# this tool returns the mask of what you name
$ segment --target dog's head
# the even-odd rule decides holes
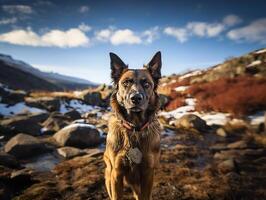
[[[154,104],[155,101],[157,101],[157,96],[156,91],[159,80],[161,77],[161,53],[157,52],[149,63],[140,69],[128,69],[128,67],[115,53],[110,53],[111,63],[111,77],[113,81],[114,85],[116,89],[116,99],[120,106],[121,106],[129,113],[135,113],[142,112],[146,110],[150,104]]]

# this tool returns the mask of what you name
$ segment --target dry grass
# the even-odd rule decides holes
[[[75,96],[74,92],[48,92],[40,91],[36,91],[31,93],[30,92],[30,96],[35,98],[42,97],[61,97],[72,98],[76,98],[76,94]]]

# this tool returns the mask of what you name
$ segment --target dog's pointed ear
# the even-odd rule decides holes
[[[115,84],[116,83],[117,83],[124,70],[125,70],[129,67],[126,65],[125,65],[123,61],[115,54],[111,52],[109,53],[110,57],[111,73],[111,77]]]
[[[153,57],[147,66],[147,68],[152,76],[153,80],[154,79],[157,83],[158,81],[161,77],[161,68],[162,64],[161,57],[161,53],[159,50]]]

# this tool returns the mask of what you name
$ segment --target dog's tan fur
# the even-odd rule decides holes
[[[160,150],[160,135],[161,129],[158,121],[156,117],[156,113],[159,107],[158,96],[156,92],[158,81],[160,77],[161,60],[160,53],[157,53],[148,66],[138,70],[129,70],[120,59],[113,61],[111,56],[112,77],[114,82],[114,91],[111,97],[111,106],[113,110],[113,114],[110,118],[108,126],[109,130],[106,141],[106,150],[104,154],[104,160],[106,164],[105,176],[106,186],[109,196],[113,200],[121,200],[123,195],[123,182],[125,181],[132,189],[135,199],[140,200],[150,200],[153,183],[154,171],[159,162]],[[134,86],[136,90],[141,88],[141,81],[145,79],[150,85],[143,89],[147,98],[147,107],[144,101],[143,111],[136,113],[132,113],[128,111],[123,102],[126,95],[129,89],[123,87],[123,81],[129,78],[134,79]],[[128,150],[132,147],[132,143],[142,152],[142,159],[140,164],[130,162],[127,157]],[[124,120],[136,127],[144,127],[144,129],[130,129],[124,125]],[[146,122],[147,126],[143,126]]]

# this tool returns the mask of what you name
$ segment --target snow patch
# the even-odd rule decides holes
[[[207,125],[225,125],[230,119],[230,114],[226,113],[214,112],[210,112],[212,113],[195,113],[196,115],[200,117],[206,121]]]
[[[258,60],[254,61],[245,67],[249,68],[247,67],[252,67],[258,65],[259,65],[263,62],[261,60]]]
[[[60,110],[61,113],[65,113],[73,109],[77,110],[79,113],[83,114],[85,113],[93,110],[99,108],[98,106],[94,106],[88,105],[79,100],[70,100],[69,102],[63,101],[61,101]]]
[[[249,115],[248,118],[250,120],[250,124],[253,125],[258,125],[265,122],[265,116],[264,112],[259,112],[253,115]]]
[[[75,124],[71,124],[63,128],[62,130],[67,129],[80,127],[84,127],[93,129],[97,129],[96,128],[94,125],[90,124],[78,123],[73,123]]]
[[[14,105],[10,106],[7,104],[0,103],[0,114],[6,116],[14,115],[17,114],[25,112],[34,113],[43,113],[47,111],[38,108],[32,107],[27,106],[24,102],[19,102],[21,103],[18,103]]]
[[[196,104],[196,99],[194,98],[186,98],[185,101],[186,104],[190,106],[195,106]]]
[[[190,72],[184,75],[179,77],[180,80],[190,77],[202,74],[203,72],[200,70],[196,70],[191,72]]]
[[[176,87],[175,90],[175,91],[179,92],[183,92],[190,86],[178,86],[180,87]]]
[[[187,114],[193,114],[198,116],[204,120],[205,120],[208,125],[215,125],[213,124],[221,125],[225,125],[230,119],[230,114],[226,113],[213,112],[207,113],[200,113],[196,111],[195,110],[196,99],[192,98],[188,98],[184,101],[187,105],[180,107],[172,111],[166,112],[165,111],[158,114],[167,118],[173,118],[178,119]]]
[[[266,49],[261,49],[261,50],[254,52],[257,54],[265,53],[266,51]]]

